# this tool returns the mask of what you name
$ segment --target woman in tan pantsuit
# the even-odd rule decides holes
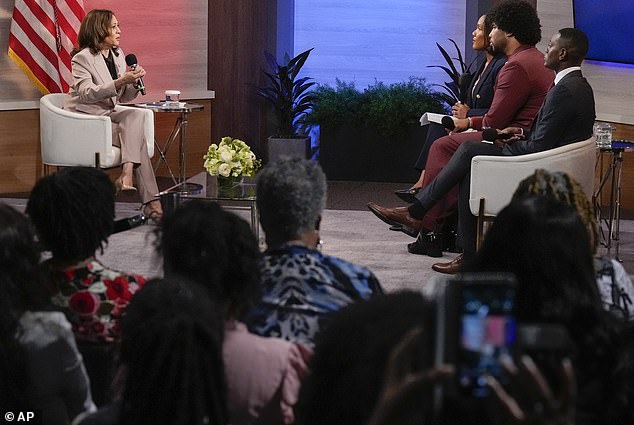
[[[135,190],[133,177],[134,173],[143,205],[143,211],[146,216],[156,221],[162,217],[162,211],[160,203],[156,198],[158,191],[156,180],[146,146],[143,128],[143,112],[135,110],[115,111],[114,107],[120,102],[129,102],[137,96],[138,92],[135,86],[139,79],[145,75],[145,70],[140,66],[127,71],[123,51],[119,48],[120,34],[119,23],[112,11],[95,9],[89,12],[82,21],[78,36],[79,47],[73,52],[72,63],[73,84],[65,105],[65,109],[96,115],[108,115],[111,119],[113,131],[113,142],[121,147],[122,173],[115,183],[118,190]]]

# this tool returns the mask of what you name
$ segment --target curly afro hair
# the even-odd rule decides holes
[[[532,46],[536,45],[541,39],[541,26],[539,18],[535,9],[532,5],[523,0],[508,0],[501,3],[492,10],[490,14],[495,25],[503,31],[513,34],[520,43]]]

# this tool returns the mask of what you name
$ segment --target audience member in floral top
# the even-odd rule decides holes
[[[319,165],[312,161],[294,158],[268,164],[257,176],[258,208],[268,247],[261,264],[261,281],[262,299],[250,312],[247,323],[251,332],[264,336],[274,336],[313,345],[315,335],[330,314],[356,301],[368,299],[384,292],[374,274],[366,268],[322,253],[317,249],[320,243],[319,230],[322,212],[326,202],[326,178]]]
[[[31,193],[26,210],[34,224],[43,248],[51,252],[52,257],[44,263],[46,269],[53,304],[63,309],[72,326],[73,331],[78,341],[99,342],[111,342],[119,337],[119,318],[123,308],[129,303],[131,296],[146,282],[142,276],[110,269],[95,259],[95,252],[103,249],[113,229],[114,219],[114,186],[105,173],[95,168],[72,167],[43,178],[37,182]]]

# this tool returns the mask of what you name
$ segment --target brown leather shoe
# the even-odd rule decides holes
[[[371,202],[367,204],[368,209],[376,215],[380,219],[387,224],[391,225],[395,225],[399,224],[403,226],[402,231],[415,238],[422,228],[422,221],[411,217],[407,207],[385,208]]]
[[[446,274],[456,274],[461,272],[463,260],[463,254],[461,254],[456,257],[450,262],[446,263],[436,263],[431,266],[434,271]]]

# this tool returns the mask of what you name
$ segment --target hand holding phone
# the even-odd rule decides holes
[[[499,406],[493,410],[497,415],[495,422],[506,424],[524,424],[529,423],[552,424],[563,424],[570,425],[574,424],[574,418],[577,388],[575,375],[570,359],[566,358],[561,359],[558,366],[560,380],[557,392],[550,386],[538,365],[527,355],[523,355],[516,363],[510,358],[503,362],[509,380],[513,383],[508,391],[494,378],[489,378],[489,384],[494,399]]]
[[[503,381],[503,369],[500,362],[500,356],[511,356],[516,334],[515,308],[516,280],[511,274],[468,274],[449,282],[438,304],[437,313],[437,364],[449,363],[455,365],[456,375],[454,390],[460,394],[478,398],[487,396],[490,390],[487,384],[489,374]]]

